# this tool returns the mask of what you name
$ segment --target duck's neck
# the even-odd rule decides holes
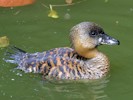
[[[97,49],[98,48],[94,48],[90,49],[80,46],[76,46],[78,47],[74,47],[75,51],[81,56],[85,58],[93,58],[97,56],[99,52]]]

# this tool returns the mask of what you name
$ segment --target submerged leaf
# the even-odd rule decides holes
[[[0,48],[7,47],[9,44],[9,38],[8,40],[7,36],[2,36],[4,37],[0,37]]]
[[[56,11],[54,10],[53,9],[51,4],[50,7],[50,11],[48,15],[48,17],[56,18],[60,18],[59,17]]]
[[[73,0],[66,0],[64,1],[68,4],[72,4]]]
[[[105,3],[109,2],[107,1],[109,0],[105,0]]]

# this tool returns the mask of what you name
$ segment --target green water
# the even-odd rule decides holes
[[[61,82],[63,83],[55,82],[48,82],[42,81],[41,75],[35,74],[26,74],[23,72],[14,69],[16,65],[6,63],[1,59],[4,57],[3,54],[6,49],[1,49],[0,52],[0,100],[133,100],[133,68],[132,64],[133,54],[133,49],[132,42],[133,32],[132,28],[133,24],[133,0],[109,0],[106,2],[103,0],[87,0],[79,4],[76,4],[72,6],[63,7],[59,7],[53,8],[59,13],[60,19],[54,19],[47,17],[48,13],[48,9],[42,6],[42,3],[47,4],[64,4],[64,0],[38,0],[35,4],[28,6],[13,8],[0,8],[0,36],[7,36],[10,40],[10,44],[16,46],[25,50],[28,52],[33,52],[42,51],[57,47],[69,46],[69,39],[68,37],[70,28],[74,25],[80,22],[85,21],[93,21],[101,25],[107,33],[116,38],[120,40],[121,44],[120,46],[101,46],[100,50],[106,53],[110,59],[111,63],[111,69],[108,77],[104,79],[95,81],[87,82]]]

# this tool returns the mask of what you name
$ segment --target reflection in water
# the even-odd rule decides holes
[[[109,99],[107,95],[104,90],[105,90],[106,87],[108,82],[109,82],[108,78],[104,78],[104,79],[92,81],[91,82],[89,81],[90,82],[85,81],[81,80],[83,81],[74,82],[76,81],[70,82],[59,82],[61,83],[53,82],[48,82],[43,84],[43,87],[44,91],[47,91],[47,98],[49,98],[51,100],[55,100],[55,98],[58,99],[71,100],[75,99],[82,100],[107,100]],[[46,99],[46,96],[45,97]]]

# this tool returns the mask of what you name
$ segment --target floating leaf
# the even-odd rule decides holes
[[[60,18],[59,17],[56,11],[54,10],[53,9],[51,4],[50,7],[50,11],[48,15],[48,17],[56,18]]]
[[[0,37],[0,48],[7,47],[9,44],[9,38],[8,40],[7,36],[2,36],[4,37]]]

